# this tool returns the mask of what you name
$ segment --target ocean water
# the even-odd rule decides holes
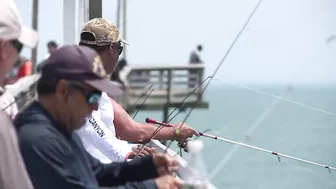
[[[188,120],[187,124],[201,131],[211,129],[208,133],[285,154],[331,166],[336,167],[336,116],[330,114],[336,114],[336,86],[323,86],[295,85],[292,90],[288,90],[287,86],[250,86],[255,89],[268,93],[266,94],[235,86],[223,85],[209,87],[205,94],[205,100],[209,102],[209,109],[194,110]],[[240,189],[244,188],[263,189],[332,189],[336,188],[336,171],[329,172],[327,169],[285,158],[281,158],[280,163],[276,156],[266,153],[216,140],[201,137],[205,144],[204,157],[209,177],[214,185],[221,189]],[[140,111],[135,119],[142,123],[146,117],[162,120],[162,112]],[[184,119],[186,112],[179,114],[172,122],[179,122]],[[269,95],[281,96],[293,102],[278,99]],[[177,149],[175,142],[171,148]],[[185,152],[182,157],[188,157]]]

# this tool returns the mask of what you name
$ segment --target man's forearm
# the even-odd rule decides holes
[[[150,139],[167,140],[174,140],[175,136],[175,129],[170,127],[161,127],[159,131],[156,130],[160,127],[157,127],[151,124],[146,124],[138,123],[138,127],[140,127],[142,132],[142,136],[141,138],[142,142],[146,142],[150,140]],[[153,137],[154,132],[156,133]],[[151,138],[152,136],[153,138]]]
[[[157,178],[159,175],[156,169],[156,167],[152,156],[148,156],[140,159],[135,159],[129,162],[117,163],[104,164],[98,163],[94,168],[94,172],[96,173],[96,177],[98,181],[101,186],[115,186],[127,183],[128,182],[139,182],[144,180]]]

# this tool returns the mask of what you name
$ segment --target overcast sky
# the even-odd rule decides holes
[[[336,83],[335,65],[336,61],[336,39],[326,45],[327,38],[336,33],[336,0],[264,0],[231,53],[217,74],[217,78],[244,83],[277,83],[281,82],[288,83],[298,82],[309,83]],[[180,64],[187,63],[190,51],[199,43],[205,47],[202,56],[207,66],[207,74],[210,75],[214,70],[258,1],[252,0],[173,0],[166,1],[159,0],[128,0],[127,41],[132,45],[127,49],[127,54],[130,64]],[[63,45],[63,0],[40,0],[39,29],[40,41],[38,49],[38,59],[41,60],[47,52],[46,47],[46,41],[54,40]],[[24,24],[31,26],[32,0],[15,0],[22,15]],[[116,8],[116,0],[103,0],[103,16],[115,22]],[[30,51],[25,50],[24,55],[30,57]]]

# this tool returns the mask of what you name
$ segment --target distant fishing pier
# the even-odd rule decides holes
[[[179,66],[141,66],[133,67],[127,76],[126,87],[122,95],[114,97],[130,114],[137,110],[154,110],[163,111],[163,121],[169,121],[167,119],[169,112],[169,108],[179,108],[183,106],[183,109],[191,108],[195,106],[195,108],[207,108],[209,107],[208,103],[204,101],[202,94],[203,88],[201,84],[204,76],[204,64],[196,64],[192,65],[186,64]]]

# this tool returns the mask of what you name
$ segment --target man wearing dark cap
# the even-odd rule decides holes
[[[104,163],[108,163],[112,161],[125,161],[125,159],[132,159],[138,152],[136,148],[133,148],[124,141],[128,141],[134,143],[143,143],[150,140],[157,127],[151,124],[136,122],[117,102],[112,99],[104,92],[99,102],[98,110],[93,111],[86,123],[78,132],[78,133],[84,144],[85,149],[93,156]],[[111,74],[114,70],[119,57],[123,50],[123,45],[128,43],[121,39],[118,28],[108,20],[101,18],[94,18],[87,23],[82,30],[80,44],[95,49],[99,54],[103,62],[103,64],[107,74]],[[163,128],[155,135],[154,139],[163,140],[176,140],[182,143],[187,138],[198,134],[195,130],[189,127],[185,124],[178,123],[173,127],[168,128],[168,127]],[[146,149],[144,155],[151,153],[150,149]]]
[[[41,72],[41,76],[37,85],[38,100],[34,102],[16,116],[14,123],[18,131],[21,152],[30,177],[36,189],[97,189],[101,187],[105,187],[122,189],[149,188],[180,188],[182,184],[169,174],[177,170],[177,163],[168,156],[161,154],[157,154],[125,163],[102,164],[86,152],[77,134],[73,132],[81,127],[93,110],[97,110],[99,101],[103,91],[110,95],[115,89],[108,78],[99,56],[94,50],[83,46],[64,46],[51,54]]]

